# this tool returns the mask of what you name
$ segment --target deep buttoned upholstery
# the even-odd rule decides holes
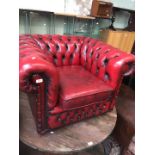
[[[121,51],[96,39],[80,36],[43,35],[21,35],[19,40],[20,56],[19,77],[20,81],[20,89],[28,93],[34,94],[36,104],[31,104],[36,121],[38,132],[41,132],[50,129],[56,128],[91,117],[99,115],[110,110],[114,107],[116,98],[123,76],[131,74],[134,68],[134,56]]]

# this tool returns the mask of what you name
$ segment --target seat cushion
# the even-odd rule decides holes
[[[85,69],[81,66],[65,66],[61,67],[57,67],[58,69],[59,74],[60,78],[60,92],[59,105],[64,109],[69,109],[84,106],[90,104],[99,102],[103,100],[110,100],[112,97],[113,93],[113,89],[101,80],[95,76],[90,72]]]

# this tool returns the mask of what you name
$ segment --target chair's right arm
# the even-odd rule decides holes
[[[39,48],[32,46],[31,45],[29,41],[27,46],[26,43],[24,49],[21,45],[20,47],[19,64],[19,84],[20,90],[21,90],[29,94],[29,96],[35,96],[34,100],[32,101],[36,102],[31,104],[31,105],[33,113],[34,116],[36,121],[38,132],[44,132],[48,127],[47,123],[48,111],[52,109],[56,106],[58,96],[59,84],[59,78],[57,70],[55,66],[48,59],[45,55],[45,54],[41,52]]]
[[[50,105],[49,103],[49,108],[53,108],[56,105],[58,92],[58,87],[59,79],[56,67],[51,63],[46,60],[43,59],[37,55],[33,55],[35,54],[27,56],[24,58],[20,59],[19,66],[19,75],[20,89],[26,92],[32,92],[37,88],[35,88],[37,83],[44,82],[46,82],[47,87],[48,98]],[[33,78],[36,77],[37,79]],[[39,80],[40,78],[40,82]]]

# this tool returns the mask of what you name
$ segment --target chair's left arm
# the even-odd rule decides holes
[[[120,80],[125,76],[127,76],[133,73],[134,71],[135,62],[135,58],[134,55],[131,54],[121,53],[119,57],[116,57],[109,60],[111,61],[109,61],[107,66],[106,67],[107,72],[109,73],[110,77],[111,78],[110,83],[113,88],[116,88]]]
[[[134,72],[135,56],[131,54],[127,54],[127,53],[113,47],[101,41],[95,39],[87,38],[86,38],[81,49],[81,64],[88,70],[96,76],[100,78],[102,80],[107,84],[113,88],[114,92],[114,94],[113,101],[115,101],[119,91],[119,88],[121,84],[123,77],[131,74]],[[114,106],[114,102],[113,103],[112,101],[111,108]]]
[[[135,56],[131,54],[128,54],[121,52],[120,56],[112,59],[110,60],[106,68],[107,71],[110,77],[110,80],[107,82],[115,89],[115,93],[113,101],[111,105],[111,108],[113,108],[113,105],[114,107],[116,101],[116,97],[118,96],[120,86],[122,82],[124,76],[128,76],[134,73],[135,69]]]

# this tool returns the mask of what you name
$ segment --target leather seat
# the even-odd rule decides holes
[[[93,103],[106,100],[112,98],[112,97],[114,90],[103,81],[98,78],[82,67],[80,66],[65,66],[63,67],[58,67],[59,76],[60,80],[60,99],[59,103],[63,108],[64,109],[69,109],[87,105]]]

